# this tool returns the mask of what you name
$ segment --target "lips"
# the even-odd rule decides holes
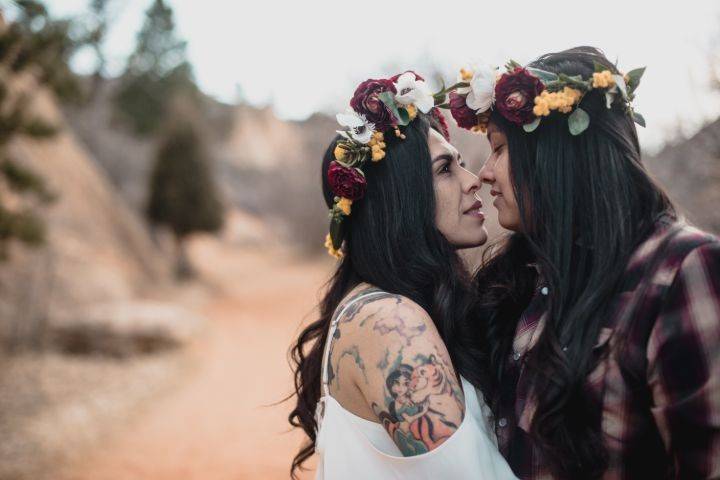
[[[465,214],[469,213],[472,211],[476,211],[480,209],[483,205],[482,201],[479,200],[475,202],[474,201],[473,205],[463,212]]]
[[[491,190],[490,194],[493,196],[498,196],[502,195],[499,191]]]

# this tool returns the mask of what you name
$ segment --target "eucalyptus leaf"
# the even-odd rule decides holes
[[[527,67],[528,71],[540,79],[545,84],[549,82],[555,81],[559,78],[557,74],[540,69],[532,67]]]
[[[523,127],[524,131],[529,133],[534,131],[539,125],[541,121],[541,117],[537,117],[533,122],[523,125]]]
[[[643,67],[641,68],[633,69],[627,73],[628,81],[628,90],[631,92],[635,90],[638,86],[643,75],[647,67]]]
[[[588,128],[590,122],[590,118],[588,114],[583,109],[578,107],[568,118],[568,123],[569,129],[571,134],[575,136],[580,134]]]
[[[393,95],[389,92],[383,92],[378,95],[378,97],[388,108],[397,120],[399,125],[403,126],[408,124],[407,123],[408,116],[405,117],[405,121],[403,124],[403,118],[398,110],[394,100]]]
[[[398,109],[399,119],[399,124],[402,125],[407,125],[410,121],[410,116],[408,112],[405,108],[400,108]]]
[[[641,126],[645,128],[646,127],[646,123],[644,118],[640,113],[636,112],[633,111],[632,116],[634,121]]]

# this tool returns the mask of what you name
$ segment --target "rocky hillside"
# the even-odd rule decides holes
[[[691,138],[665,148],[655,156],[646,160],[648,167],[662,183],[690,221],[704,229],[720,234],[720,211],[717,207],[720,203],[720,118],[704,127]]]
[[[11,344],[17,345],[27,338],[34,339],[53,315],[91,303],[128,299],[135,296],[149,285],[160,283],[169,275],[169,262],[155,246],[142,223],[98,166],[67,125],[54,97],[29,75],[13,80],[11,87],[19,92],[32,93],[32,113],[61,128],[59,134],[48,140],[17,139],[10,147],[12,157],[44,177],[59,199],[43,212],[48,229],[48,243],[40,249],[29,249],[15,244],[9,261],[0,270],[0,318],[8,320],[0,323],[0,336],[9,339]]]
[[[319,162],[337,127],[334,117],[319,113],[301,121],[286,121],[279,119],[269,107],[257,108],[247,105],[225,105],[208,97],[204,99],[207,118],[204,122],[212,149],[214,165],[226,202],[256,223],[265,223],[276,238],[306,251],[320,251],[327,226],[326,209],[319,188]],[[138,212],[142,211],[147,195],[147,177],[153,160],[154,146],[151,141],[140,139],[130,134],[113,120],[110,106],[113,84],[111,80],[105,83],[93,101],[81,108],[66,107],[66,114],[72,127],[125,198]],[[488,152],[486,144],[467,132],[453,127],[453,140],[463,154],[470,168],[477,169]]]

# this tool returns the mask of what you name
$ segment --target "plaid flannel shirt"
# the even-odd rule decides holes
[[[667,224],[659,224],[655,232],[634,252],[628,264],[622,290],[616,294],[595,346],[598,352],[607,347],[610,352],[588,376],[586,386],[602,409],[601,428],[609,456],[609,466],[602,479],[607,480],[636,479],[697,479],[720,478],[720,239],[686,225],[678,224],[679,230],[663,249],[652,275],[646,268],[669,231]],[[535,409],[531,388],[532,378],[523,365],[525,354],[537,341],[544,324],[547,288],[540,286],[518,324],[514,341],[512,358],[508,363],[496,426],[500,448],[517,476],[523,479],[552,479],[543,459],[528,434]],[[621,335],[612,335],[615,330],[627,328]],[[620,341],[625,342],[622,349],[614,350]],[[633,379],[628,377],[627,372],[639,374]],[[645,289],[639,287],[645,282],[650,282]]]

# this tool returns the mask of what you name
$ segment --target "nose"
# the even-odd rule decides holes
[[[464,168],[461,169],[465,172],[462,178],[462,189],[465,194],[472,195],[481,188],[481,182],[479,177],[470,171]]]
[[[486,160],[478,173],[478,178],[482,183],[493,184],[495,181],[495,179],[492,162],[492,154]]]

